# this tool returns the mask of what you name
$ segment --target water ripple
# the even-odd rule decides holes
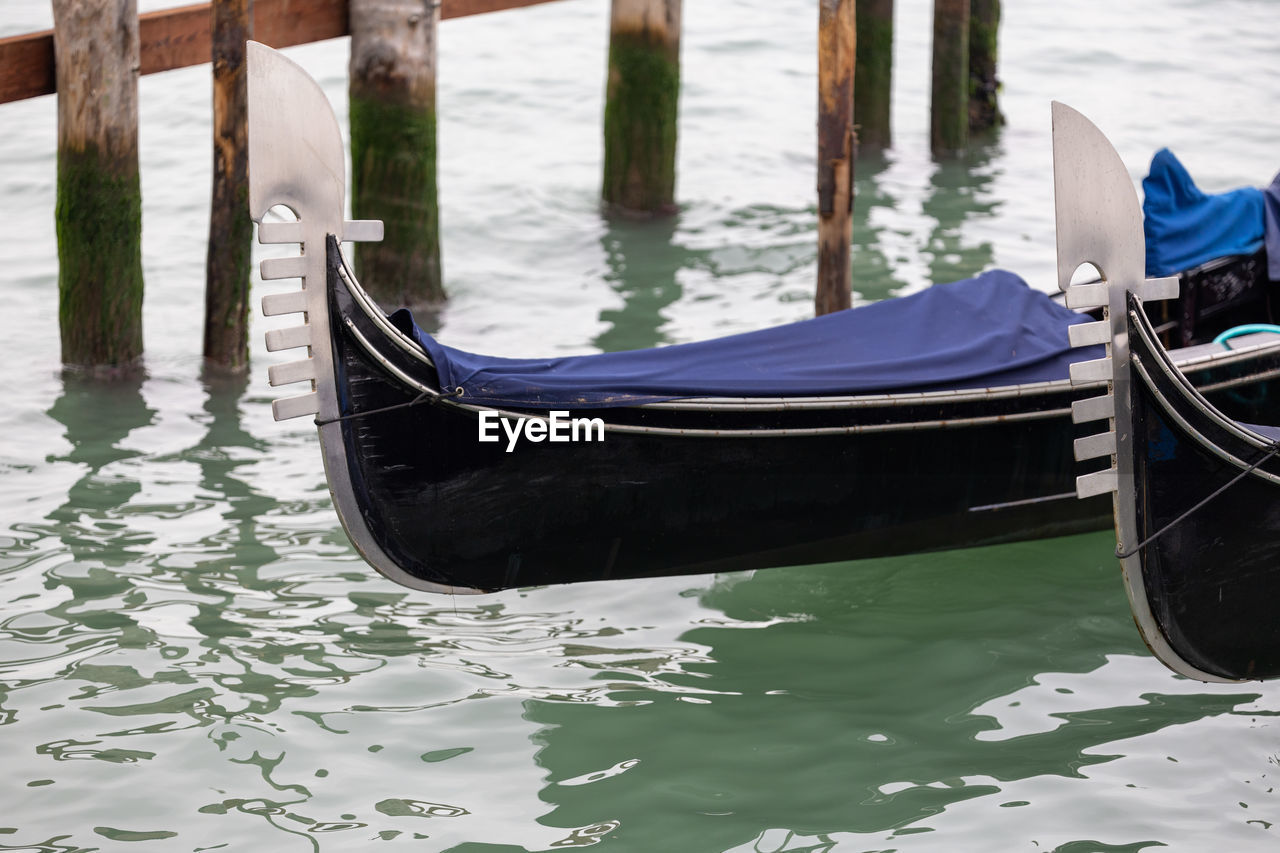
[[[367,570],[334,519],[311,424],[273,422],[261,338],[276,320],[253,317],[254,375],[231,383],[202,378],[198,351],[207,211],[209,112],[206,67],[146,77],[141,83],[147,374],[111,387],[59,375],[52,98],[5,105],[0,180],[9,405],[0,414],[0,730],[6,762],[0,850],[89,851],[140,843],[171,850],[367,850],[373,841],[431,850],[674,849],[742,851],[1274,849],[1280,694],[1273,685],[1205,686],[1170,675],[1148,656],[1133,629],[1106,536],[784,571],[520,590],[473,599],[409,594]],[[440,47],[442,241],[451,300],[437,324],[452,345],[513,355],[598,351],[688,341],[808,316],[815,270],[812,5],[746,0],[728,17],[714,4],[686,4],[678,217],[648,226],[602,219],[598,197],[607,3],[565,2],[445,24]],[[934,163],[927,147],[928,3],[898,3],[894,149],[856,164],[854,299],[871,302],[1000,265],[1049,290],[1055,280],[1047,102],[1052,96],[1081,108],[1111,133],[1136,180],[1154,149],[1171,144],[1207,190],[1265,182],[1275,170],[1273,8],[1242,0],[1209,6],[1176,0],[1138,11],[1117,3],[1006,4],[1001,56],[1006,130],[956,163]],[[333,96],[345,127],[345,41],[290,49]],[[14,0],[5,6],[4,34],[47,26],[43,0]]]

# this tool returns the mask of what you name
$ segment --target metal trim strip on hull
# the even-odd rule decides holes
[[[1155,355],[1154,359],[1166,378],[1180,388],[1188,399],[1201,413],[1241,439],[1257,445],[1259,449],[1268,449],[1272,443],[1242,426],[1237,422],[1225,416],[1203,397],[1202,392],[1194,386],[1176,366],[1170,364],[1166,357],[1161,357],[1162,349],[1149,331],[1143,317],[1130,311],[1129,322],[1139,330],[1144,347]],[[1151,385],[1153,392],[1157,393],[1155,387]]]
[[[1243,471],[1251,468],[1253,463],[1245,462],[1215,442],[1202,439],[1198,430],[1187,421],[1155,384],[1148,372],[1141,356],[1131,353],[1134,368],[1160,407],[1195,443],[1231,465]],[[1239,439],[1252,445],[1255,450],[1264,451],[1270,449],[1272,443],[1241,427],[1235,422],[1223,416],[1214,409],[1193,398],[1189,398],[1188,402],[1207,418],[1214,420],[1219,427],[1232,433]],[[1280,477],[1259,468],[1250,471],[1251,475],[1280,485]]]
[[[785,428],[771,430],[763,429],[719,430],[690,428],[652,427],[604,423],[604,429],[609,432],[705,438],[775,438],[832,435],[848,435],[962,428],[1002,423],[1038,420],[1069,416],[1070,407],[1001,415],[905,422],[893,424],[870,424],[839,427]],[[454,399],[442,399],[443,404],[477,413],[487,411],[514,418],[549,420],[548,416],[462,403]]]
[[[348,261],[339,244],[337,254],[341,262],[338,270],[354,300],[359,304],[365,315],[369,317],[375,324],[396,346],[407,354],[421,361],[434,370],[434,364],[419,344],[408,337],[391,323],[378,305],[356,281],[354,273],[349,267]]]

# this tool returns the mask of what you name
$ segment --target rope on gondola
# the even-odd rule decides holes
[[[1254,463],[1223,485],[1172,520],[1128,551],[1122,551],[1118,544],[1115,555],[1122,560],[1137,553],[1146,546],[1184,521],[1270,459],[1280,453],[1280,441],[1275,441],[1267,452]]]
[[[463,395],[463,389],[459,387],[448,393],[437,393],[430,391],[424,391],[412,400],[406,402],[322,420],[317,418],[314,423],[318,426],[322,426],[334,423],[358,419],[390,411],[413,407],[424,403],[433,404],[442,399],[459,397]]]

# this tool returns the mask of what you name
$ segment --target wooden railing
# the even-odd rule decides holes
[[[151,12],[139,16],[141,51],[141,74],[148,74],[210,62],[211,51],[211,4],[202,3]],[[254,4],[254,38],[272,47],[281,48],[349,35],[348,0],[257,0]],[[0,104],[56,92],[53,31],[47,30],[0,39]],[[446,19],[535,5],[553,0],[443,0],[441,15]]]

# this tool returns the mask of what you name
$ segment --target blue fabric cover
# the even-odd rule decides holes
[[[1216,258],[1232,255],[1253,253],[1263,245],[1264,227],[1263,192],[1256,188],[1243,188],[1210,196],[1197,188],[1188,172],[1169,149],[1163,148],[1154,155],[1149,174],[1142,182],[1145,195],[1143,204],[1146,245],[1146,275],[1151,276],[1172,275]]]
[[[435,362],[443,389],[462,388],[467,402],[522,408],[597,408],[700,396],[810,396],[997,386],[1065,378],[1071,361],[1101,357],[1103,351],[1071,350],[1066,327],[1088,319],[1058,304],[1011,272],[995,270],[967,280],[932,287],[919,293],[777,327],[712,340],[651,349],[559,358],[500,358],[469,353],[443,345],[417,327],[403,309],[391,318],[420,342]]]
[[[1265,243],[1268,262],[1268,278],[1275,282],[1280,282],[1280,173],[1278,173],[1270,184],[1264,191],[1265,227]]]

